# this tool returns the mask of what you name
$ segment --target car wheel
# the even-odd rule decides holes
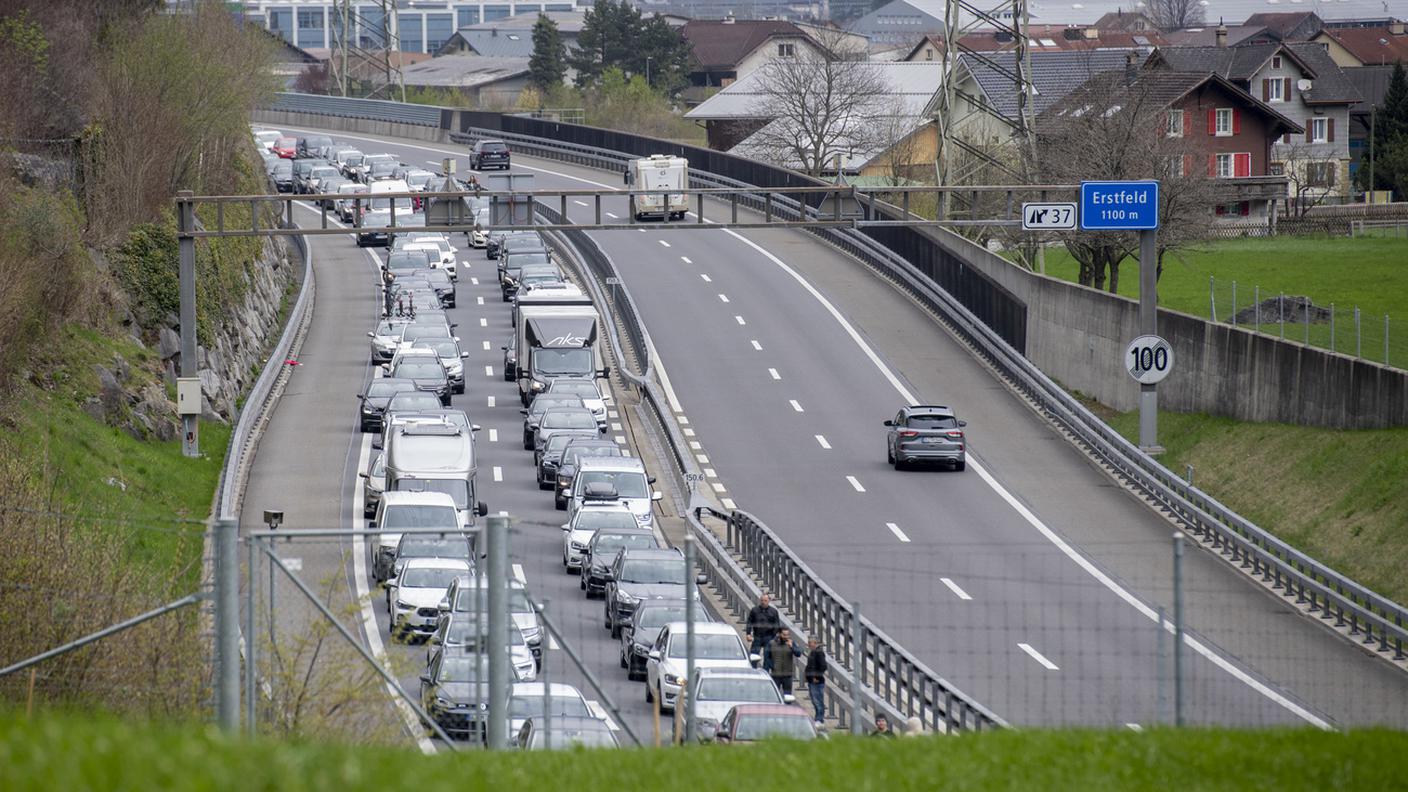
[[[579,587],[580,590],[586,590],[586,585],[585,580],[586,578],[584,569],[580,574]]]
[[[892,449],[887,445],[887,462],[892,465],[896,462],[894,454]]]
[[[645,699],[647,703],[651,703],[655,701],[654,691],[652,687],[647,683],[645,693]]]
[[[533,450],[533,439],[531,434],[525,433],[523,437],[523,446],[524,450]]]
[[[553,486],[551,482],[545,483],[540,480],[538,483],[538,490],[549,490]]]
[[[554,503],[556,510],[566,510],[566,501],[563,499],[554,497]]]
[[[960,472],[966,470],[966,460],[957,462],[954,466],[954,470]]]
[[[610,633],[612,638],[617,639],[621,638],[622,629],[621,625],[612,624]]]
[[[620,667],[628,670],[628,676],[629,674],[630,665],[627,660],[623,649],[620,655],[619,659]]]

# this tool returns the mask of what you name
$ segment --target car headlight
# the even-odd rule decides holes
[[[537,627],[522,630],[526,643],[533,643],[541,640],[541,628]]]
[[[395,603],[396,608],[400,610],[411,610],[413,606],[401,600],[397,599]]]
[[[453,702],[437,695],[435,698],[436,705],[443,708],[450,708],[454,706]]]
[[[618,602],[625,604],[634,604],[640,600],[636,597],[623,590],[617,589],[616,596]]]
[[[664,676],[665,683],[674,686],[678,686],[682,684],[682,677],[667,673]]]
[[[546,389],[546,384],[542,382],[535,379],[531,384],[531,389],[536,392],[540,392]]]
[[[648,512],[640,515],[635,515],[637,520],[641,524],[650,524],[653,520],[653,512]]]
[[[635,643],[637,644],[633,644],[633,650],[636,655],[647,656],[649,652],[649,647],[643,644]]]
[[[578,552],[584,552],[588,548],[585,544],[574,541],[570,543],[571,550]]]

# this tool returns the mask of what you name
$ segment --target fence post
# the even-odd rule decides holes
[[[1389,314],[1384,314],[1384,331],[1383,335],[1384,355],[1384,365],[1389,365],[1389,327],[1390,329]]]
[[[218,723],[225,732],[232,734],[238,731],[240,718],[240,678],[239,635],[238,522],[233,519],[219,519],[215,526],[215,566],[214,575],[215,617],[214,622],[217,646],[218,674],[216,683]]]
[[[1260,331],[1260,321],[1261,309],[1259,295],[1259,284],[1254,287],[1254,304],[1255,326],[1255,331],[1259,333]]]
[[[245,723],[246,733],[253,737],[257,731],[256,658],[255,592],[257,587],[256,538],[249,537],[246,556],[247,570],[245,624],[245,685],[246,707]]]
[[[851,605],[850,641],[852,674],[851,733],[858,736],[864,733],[861,717],[863,709],[862,693],[863,679],[862,627],[860,619],[860,603],[853,601]]]
[[[1174,532],[1173,537],[1173,594],[1174,642],[1173,661],[1174,683],[1174,721],[1176,726],[1180,727],[1184,725],[1183,635],[1182,588],[1183,536],[1182,532]]]
[[[1217,323],[1215,292],[1215,276],[1210,276],[1209,280],[1210,288],[1210,322]]]
[[[1335,340],[1335,306],[1333,302],[1329,303],[1330,321],[1330,349],[1333,353],[1336,347]]]
[[[1237,302],[1236,291],[1237,283],[1235,279],[1231,282],[1231,322],[1233,326],[1237,326]]]
[[[1355,358],[1362,358],[1361,314],[1359,307],[1355,305],[1354,314],[1355,338]]]
[[[1310,335],[1310,313],[1313,307],[1313,302],[1308,296],[1302,305],[1303,309],[1304,343],[1308,346],[1310,342],[1309,333]]]
[[[491,750],[504,750],[507,746],[509,674],[513,673],[508,662],[507,631],[514,625],[510,618],[508,603],[508,549],[510,522],[507,516],[490,516],[487,521],[488,557],[487,561],[488,613],[487,623],[488,635],[489,706],[487,712],[487,747]]]
[[[1278,298],[1278,313],[1280,338],[1284,341],[1285,335],[1285,296],[1283,291]]]
[[[1163,606],[1159,606],[1157,613],[1156,685],[1156,723],[1167,723],[1166,665],[1165,612]]]

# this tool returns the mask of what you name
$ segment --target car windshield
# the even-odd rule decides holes
[[[434,175],[430,173],[416,173],[414,174],[410,174],[407,178],[408,183],[412,185],[419,186],[426,184]]]
[[[507,148],[505,144],[501,142],[486,142],[481,144],[481,152],[501,153],[507,151]]]
[[[815,735],[814,729],[804,715],[750,715],[739,716],[735,729],[734,740],[749,741],[771,738],[812,739]]]
[[[587,471],[581,475],[579,486],[584,493],[588,485],[595,483],[607,483],[613,485],[619,497],[624,498],[644,498],[648,496],[648,486],[645,475],[636,471],[622,471],[618,472],[602,471]]]
[[[446,588],[458,577],[463,575],[464,571],[451,568],[413,568],[404,570],[399,585],[404,588],[429,588],[442,589]]]
[[[696,634],[694,638],[696,658],[711,660],[732,660],[747,661],[742,643],[736,635],[726,634]],[[686,659],[686,636],[681,633],[671,638],[668,657]]]
[[[402,537],[398,550],[398,555],[404,558],[469,558],[471,554],[468,540],[462,537],[425,535],[410,534]]]
[[[365,158],[361,152],[355,151],[347,151],[341,153],[337,158],[343,163],[354,166],[362,164]]]
[[[484,619],[471,617],[459,617],[451,620],[444,636],[444,642],[453,645],[463,646],[472,649],[480,645],[487,636],[487,626]],[[526,642],[521,631],[516,626],[510,625],[506,630],[508,646],[519,647],[526,646]]]
[[[653,548],[657,546],[653,535],[647,532],[623,534],[617,533],[605,533],[599,530],[594,540],[592,552],[596,558],[608,561],[619,550],[623,548]]]
[[[454,501],[457,509],[464,510],[469,508],[470,495],[468,482],[462,479],[397,479],[396,486],[397,491],[430,492],[439,492],[450,495]]]
[[[628,558],[623,562],[620,577],[621,582],[644,584],[675,584],[684,585],[685,569],[683,559],[673,560],[662,559],[642,560],[633,560]]]
[[[358,194],[366,193],[366,186],[357,183],[349,182],[339,186],[338,193],[347,196],[352,196]]]
[[[439,358],[446,359],[458,359],[460,352],[457,342],[452,340],[438,341],[422,341],[415,344],[415,348],[424,348],[433,351]]]
[[[388,256],[387,268],[419,268],[429,269],[431,265],[430,261],[424,251],[397,250]]]
[[[554,749],[573,748],[615,748],[620,746],[609,730],[563,730],[553,729],[551,733],[550,742],[546,732],[538,731],[533,732],[531,739],[531,747],[536,748],[550,744]]]
[[[591,413],[568,408],[564,409],[551,410],[544,414],[542,422],[542,428],[550,429],[557,428],[582,429],[595,429],[597,425],[595,418]]]
[[[459,528],[458,513],[452,506],[399,504],[387,507],[384,511],[381,528],[394,531],[410,528]]]
[[[275,176],[286,176],[292,174],[292,163],[286,159],[282,159],[275,163],[273,168]]]
[[[623,511],[587,510],[579,513],[575,527],[582,530],[625,529],[635,527],[635,518],[631,513]]]
[[[379,323],[375,331],[376,335],[385,336],[397,335],[400,331],[408,322],[400,321],[388,320]]]
[[[539,396],[534,401],[529,414],[540,418],[549,409],[561,407],[578,407],[582,405],[579,397],[571,396]]]
[[[518,252],[512,254],[506,261],[505,268],[519,268],[543,265],[552,265],[551,260],[545,252]]]
[[[648,628],[660,628],[672,622],[685,620],[685,606],[681,605],[646,607],[641,608],[639,617],[638,626]]]
[[[540,348],[533,351],[533,368],[536,373],[548,376],[554,376],[566,374],[579,374],[592,371],[593,362],[591,348],[570,348],[566,349]]]
[[[725,701],[763,703],[780,703],[781,699],[773,682],[769,679],[758,677],[749,678],[721,678],[707,679],[701,682],[698,695],[699,701]]]
[[[582,698],[576,696],[554,695],[547,700],[551,716],[591,717],[592,714]],[[510,699],[510,718],[525,718],[542,716],[544,709],[544,696],[540,694],[534,695],[513,695]]]
[[[563,464],[574,464],[583,457],[600,457],[605,458],[622,456],[620,447],[592,446],[570,447],[564,452]]]
[[[372,174],[389,174],[395,171],[398,165],[394,160],[376,160],[371,163],[370,167]]]
[[[443,325],[425,325],[417,327],[408,327],[403,331],[402,338],[403,341],[412,341],[424,338],[449,338],[449,328]]]
[[[385,198],[372,198],[370,202],[372,211],[389,211],[393,200],[395,201],[397,212],[414,210],[413,199],[405,197],[393,199]]]
[[[553,383],[549,393],[562,393],[576,395],[584,399],[600,399],[600,394],[595,384],[588,382],[573,382],[560,380]]]
[[[910,415],[907,424],[908,428],[925,429],[958,429],[957,419],[951,416],[927,415]]]
[[[333,176],[339,173],[338,169],[331,167],[316,167],[311,172],[311,177],[320,179]]]
[[[534,611],[527,599],[526,592],[519,588],[510,588],[509,593],[509,608],[512,613],[528,613]],[[455,612],[470,612],[474,610],[473,586],[469,586],[460,590],[455,605]],[[479,586],[480,610],[487,607],[487,589]]]
[[[564,282],[559,274],[552,272],[542,272],[540,273],[525,273],[520,278],[520,283],[526,285],[536,285],[552,283],[560,283]]]
[[[482,680],[488,682],[488,657],[469,656],[444,658],[440,668],[439,681],[446,682],[470,682]]]
[[[373,381],[369,386],[366,394],[368,398],[389,398],[398,393],[408,391],[414,387],[412,383],[389,382]]]
[[[414,379],[429,378],[440,378],[444,376],[443,367],[437,362],[422,363],[418,362],[404,362],[397,366],[393,375],[398,378],[410,378]]]
[[[439,398],[432,393],[404,391],[393,396],[387,410],[394,411],[411,411],[437,409],[441,406]]]

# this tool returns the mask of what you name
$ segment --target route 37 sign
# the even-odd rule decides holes
[[[1022,203],[1022,229],[1027,230],[1068,230],[1076,228],[1077,221],[1076,206],[1074,202],[1044,202],[1040,203]]]

